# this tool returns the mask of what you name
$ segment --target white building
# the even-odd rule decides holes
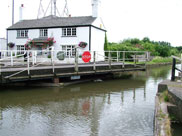
[[[7,40],[4,38],[0,38],[0,51],[5,50],[7,50]]]
[[[32,45],[30,50],[37,50],[41,51],[46,48],[48,48],[47,44],[46,43],[48,38],[54,38],[55,43],[52,46],[54,50],[62,51],[66,52],[66,56],[73,57],[75,54],[75,49],[76,49],[82,52],[85,51],[104,51],[104,43],[105,33],[106,31],[102,22],[99,16],[98,15],[98,2],[97,0],[93,0],[92,5],[93,14],[92,16],[70,17],[64,17],[48,16],[40,19],[28,20],[24,20],[20,21],[13,25],[8,28],[7,29],[7,35],[8,43],[12,43],[16,46],[9,48],[9,50],[18,50],[18,53],[23,53],[27,46],[25,46],[27,42],[32,41],[33,41]],[[87,44],[86,47],[82,47],[78,46],[80,42],[83,42]]]

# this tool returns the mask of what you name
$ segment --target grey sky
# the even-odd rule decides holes
[[[182,17],[181,19],[182,13],[182,0],[101,0],[101,9],[102,13],[101,16],[107,29],[108,33],[108,38],[110,42],[117,42],[124,39],[129,38],[138,38],[142,39],[144,37],[148,37],[152,40],[163,41],[167,41],[171,42],[173,46],[182,46]],[[24,4],[25,8],[24,9],[24,13],[23,15],[24,19],[32,19],[37,17],[38,9],[40,0],[15,0],[15,22],[19,21],[19,8],[20,4]],[[6,37],[6,31],[5,29],[11,25],[11,8],[12,0],[2,0],[0,6],[0,15],[1,19],[0,24],[0,37]],[[68,0],[68,4],[69,10],[72,16],[86,16],[91,15],[91,0]],[[58,0],[58,6],[59,10],[62,14],[64,4],[64,0]],[[48,4],[49,0],[42,0],[45,4]]]

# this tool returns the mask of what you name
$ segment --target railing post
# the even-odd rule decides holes
[[[53,75],[55,73],[55,69],[54,58],[54,50],[52,48],[51,53],[51,59],[52,67]]]
[[[182,53],[181,55],[181,70],[182,72]],[[181,72],[181,77],[182,77],[182,73]]]
[[[35,54],[33,50],[32,52],[32,64],[34,67],[35,62],[35,58],[34,60],[35,55],[33,54]]]
[[[136,52],[135,51],[134,60],[134,65],[136,68],[136,58],[137,60],[136,56]]]
[[[123,69],[125,66],[125,51],[123,51]]]
[[[172,68],[171,81],[175,81],[175,72],[176,60],[177,59],[173,58],[172,67]]]
[[[2,79],[1,68],[1,59],[0,61],[0,85],[2,83]]]
[[[10,52],[11,58],[11,66],[13,66],[13,52],[12,51]]]
[[[148,54],[147,56],[148,52],[145,52],[145,69],[147,66],[148,56],[147,58]]]
[[[29,51],[27,51],[27,62],[28,74],[30,77],[30,67],[29,63],[30,63],[29,55]]]
[[[76,49],[75,52],[75,72],[78,72],[78,53]]]
[[[111,52],[109,50],[109,69],[111,69]]]
[[[96,71],[96,52],[94,50],[94,53],[93,58],[94,56],[93,61],[93,70]]]
[[[120,56],[119,51],[117,51],[117,62],[119,62],[119,58]]]

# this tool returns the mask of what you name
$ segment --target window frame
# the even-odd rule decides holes
[[[77,28],[75,27],[69,27],[67,28],[62,28],[62,37],[76,37],[77,35]]]
[[[48,37],[48,29],[40,29],[39,32],[39,37]]]
[[[75,49],[76,45],[61,45],[62,47],[62,51],[66,52],[65,53],[65,57],[75,57],[75,51],[76,47]],[[63,50],[63,48],[64,48],[64,49]],[[69,51],[70,51],[70,52],[69,53]]]
[[[28,30],[17,30],[17,38],[28,38]]]
[[[16,45],[17,47],[17,54],[24,54],[25,52],[25,45]]]

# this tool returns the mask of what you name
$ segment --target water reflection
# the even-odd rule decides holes
[[[169,71],[169,67],[164,67],[163,70],[153,69],[146,72],[138,72],[134,73],[134,77],[130,79],[105,81],[101,83],[94,83],[94,82],[82,84],[61,88],[10,88],[0,92],[0,135],[3,136],[12,135],[19,136],[23,135],[30,136],[54,136],[61,135],[65,136],[86,135],[91,135],[110,136],[114,135],[131,136],[131,135],[140,136],[153,135],[153,123],[154,101],[157,86],[155,85],[168,75]]]

